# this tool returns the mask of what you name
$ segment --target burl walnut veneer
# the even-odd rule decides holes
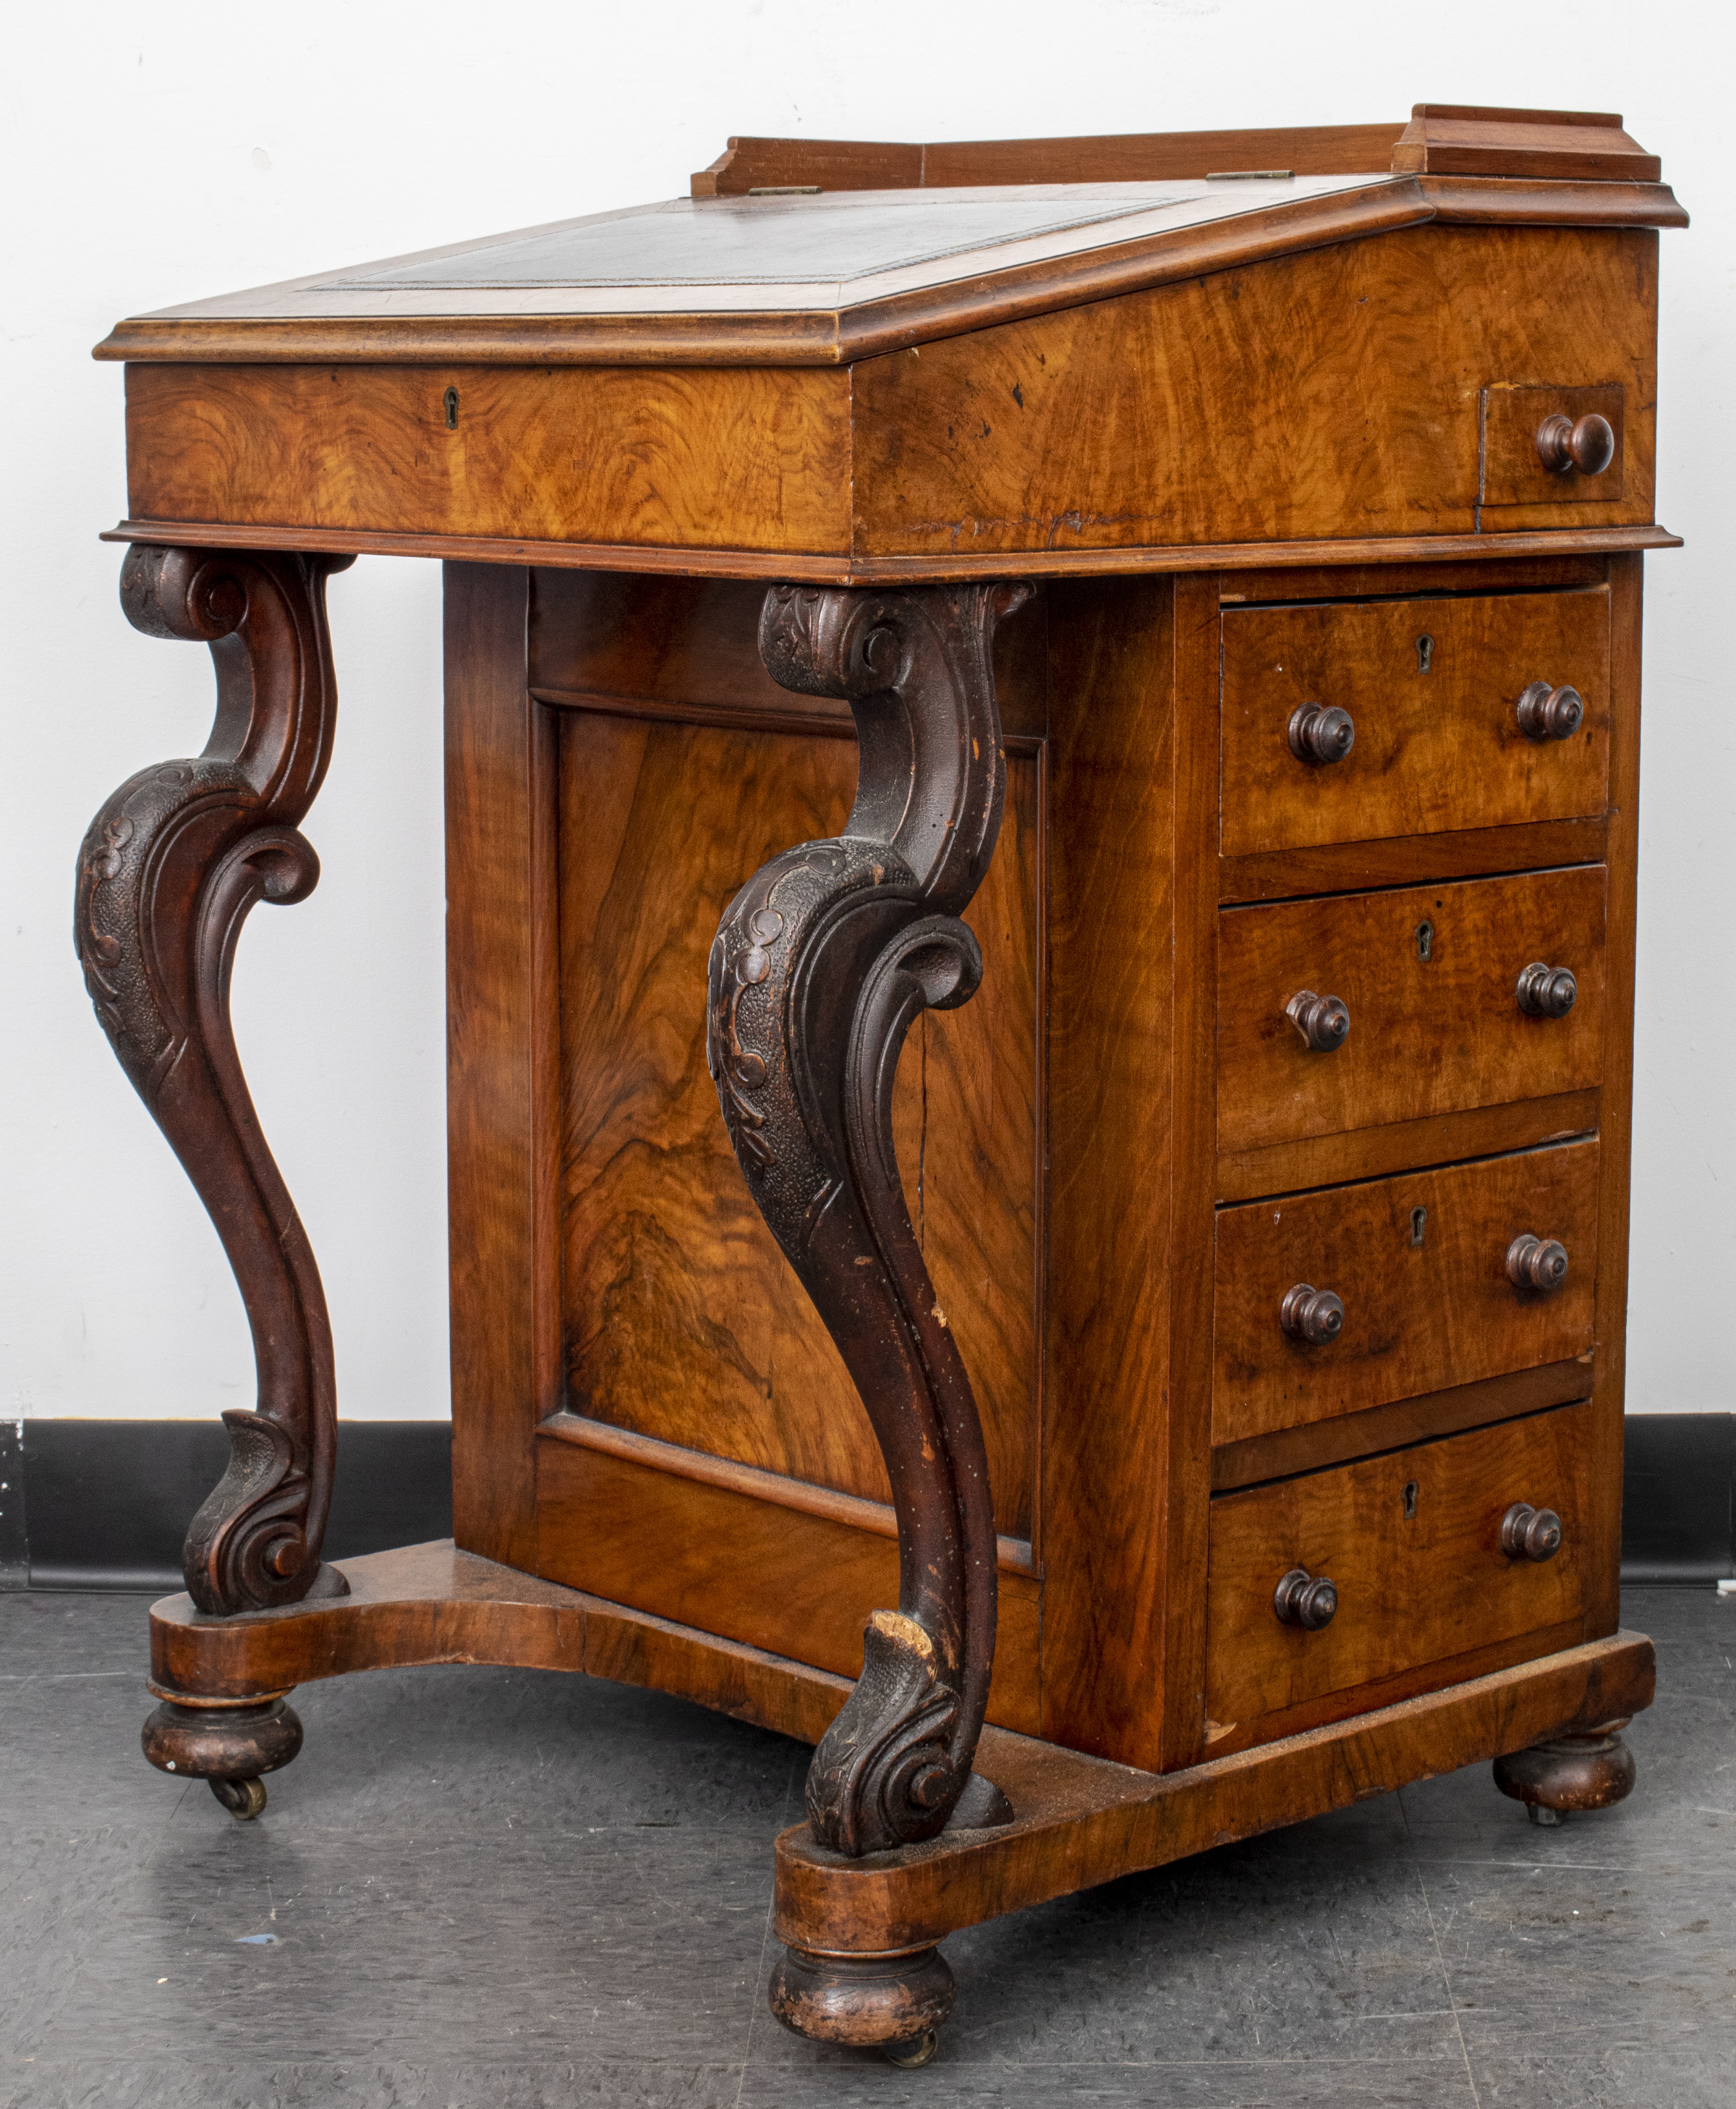
[[[97,355],[126,360],[130,503],[122,599],[136,627],[211,647],[219,707],[205,752],[141,773],[97,816],[80,861],[77,945],[101,1024],[216,1221],[254,1325],[259,1395],[187,1542],[187,1593],[156,1607],[147,1755],[251,1817],[302,1734],[285,1696],[297,1682],[384,1664],[471,1660],[566,1667],[655,1685],[816,1743],[805,1822],[778,1840],[777,2014],[798,2030],[921,2062],[954,1997],[938,1941],[956,1927],[1481,1759],[1539,1818],[1619,1800],[1633,1782],[1620,1726],[1652,1696],[1651,1645],[1617,1628],[1642,552],[1672,543],[1653,517],[1657,231],[1685,218],[1615,117],[1421,107],[1408,126],[945,146],[738,140],[684,199],[377,264],[122,323]],[[232,951],[254,902],[300,900],[318,870],[300,826],[328,765],[335,719],[326,581],[359,550],[444,558],[455,1542],[322,1565],[337,1411],[319,1275],[250,1105],[227,1014]]]

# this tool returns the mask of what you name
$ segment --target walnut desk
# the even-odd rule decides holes
[[[77,944],[101,1023],[215,1219],[250,1315],[259,1390],[186,1543],[187,1593],[156,1606],[147,1755],[251,1816],[302,1736],[284,1694],[299,1682],[383,1664],[463,1660],[561,1666],[655,1685],[816,1743],[805,1822],[778,1840],[776,2012],[797,2030],[920,2062],[954,1998],[939,1941],[956,1927],[1481,1759],[1540,1818],[1619,1800],[1634,1777],[1619,1728],[1652,1695],[1650,1643],[1617,1630],[1642,552],[1673,541],[1653,519],[1657,232],[1686,218],[1617,118],[1420,107],[1409,125],[941,146],[738,140],[685,199],[403,258],[124,322],[98,351],[128,364],[124,610],[139,630],[211,647],[219,703],[205,752],[137,775],[100,812],[80,860]],[[335,709],[325,587],[358,550],[444,559],[455,1543],[322,1564],[337,1432],[331,1345],[316,1262],[255,1121],[227,1017],[231,959],[250,906],[302,898],[318,868],[300,828],[329,762]]]

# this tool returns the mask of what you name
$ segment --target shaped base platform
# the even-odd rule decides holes
[[[994,1828],[954,1827],[927,1844],[851,1859],[818,1847],[805,1823],[777,1839],[775,1926],[793,1956],[773,1976],[773,2011],[804,2033],[882,2047],[909,2062],[950,2003],[950,1978],[934,1950],[949,1934],[1003,1914],[1370,1798],[1420,1778],[1607,1729],[1651,1703],[1656,1677],[1651,1641],[1625,1632],[1424,1696],[1162,1776],[992,1727],[984,1730],[976,1768],[1011,1800],[1014,1821]],[[447,1540],[341,1562],[349,1594],[232,1618],[201,1614],[185,1595],[163,1599],[151,1610],[152,1692],[174,1707],[218,1709],[279,1700],[294,1685],[372,1668],[462,1662],[572,1670],[665,1690],[809,1742],[818,1741],[852,1687],[848,1680],[546,1582],[462,1551]]]

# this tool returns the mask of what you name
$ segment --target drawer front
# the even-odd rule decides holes
[[[1207,1714],[1219,1730],[1533,1633],[1542,1634],[1584,1616],[1590,1406],[1584,1403],[1211,1501],[1207,1619]],[[1274,1594],[1287,1572],[1300,1568],[1335,1583],[1338,1605],[1329,1624],[1314,1632],[1280,1621]],[[1499,1542],[1504,1515],[1520,1502],[1557,1513],[1562,1526],[1560,1549],[1545,1562],[1507,1556]]]
[[[1228,856],[1601,815],[1607,800],[1610,646],[1607,588],[1555,594],[1232,610],[1223,616],[1221,852]],[[1310,705],[1348,712],[1355,741],[1343,758],[1326,763],[1298,757],[1289,736],[1293,714]],[[1529,737],[1520,722],[1519,698],[1535,682],[1576,690],[1584,707],[1571,737]]]
[[[1584,1089],[1601,1081],[1606,869],[1591,866],[1517,877],[1229,910],[1219,918],[1219,1149],[1246,1149]],[[1571,971],[1578,989],[1571,1009],[1561,1018],[1526,1014],[1516,994],[1521,974],[1533,962]],[[1350,1015],[1348,1036],[1328,1052],[1310,1045],[1285,1008],[1307,992],[1341,999]]]
[[[1221,1210],[1216,1222],[1212,1440],[1224,1443],[1589,1353],[1594,1343],[1598,1145],[1594,1140]],[[1564,1247],[1568,1271],[1559,1286],[1543,1290],[1509,1273],[1509,1249],[1525,1234]],[[1343,1313],[1337,1334],[1301,1322],[1299,1286],[1338,1298]]]

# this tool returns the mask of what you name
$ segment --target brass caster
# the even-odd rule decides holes
[[[931,2029],[921,2035],[902,2043],[884,2046],[882,2054],[888,2062],[900,2068],[913,2069],[926,2066],[934,2057],[937,2046],[937,2031]]]
[[[207,1781],[212,1792],[225,1809],[239,1821],[251,1821],[262,1814],[267,1804],[267,1791],[263,1781],[257,1777],[228,1778],[212,1777]]]

